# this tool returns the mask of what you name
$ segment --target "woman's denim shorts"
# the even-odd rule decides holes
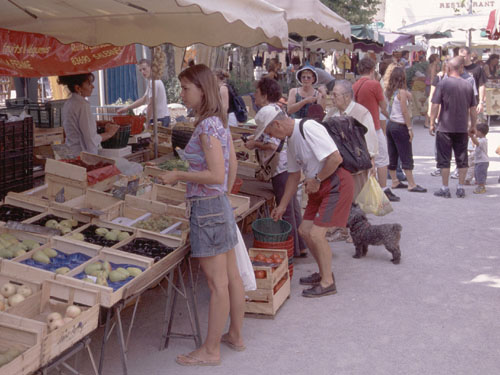
[[[190,231],[191,257],[205,257],[214,256],[228,251],[234,248],[238,241],[233,210],[227,196],[224,194],[219,196],[209,197],[196,197],[188,198],[188,203],[190,206]]]

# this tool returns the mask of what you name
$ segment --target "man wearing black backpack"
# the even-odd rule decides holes
[[[254,135],[256,139],[264,133],[279,139],[284,139],[288,136],[287,145],[288,178],[284,194],[278,207],[274,209],[271,215],[274,220],[281,219],[289,202],[295,194],[301,179],[301,171],[305,176],[304,185],[309,200],[303,216],[303,220],[299,228],[299,233],[305,241],[317,263],[319,271],[308,276],[300,278],[300,284],[312,286],[301,293],[305,297],[320,297],[336,293],[336,286],[332,270],[332,252],[325,235],[330,227],[345,227],[353,198],[353,180],[351,174],[340,166],[343,160],[335,143],[324,126],[313,120],[302,121],[288,117],[277,105],[271,104],[262,108],[257,114],[255,118],[257,129]]]

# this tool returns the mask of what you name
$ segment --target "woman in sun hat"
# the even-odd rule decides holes
[[[325,107],[324,98],[322,94],[312,86],[318,82],[318,76],[314,68],[310,65],[305,65],[297,71],[296,76],[297,80],[302,87],[297,88],[293,88],[289,91],[288,98],[288,113],[293,118],[306,118],[310,104],[320,104],[324,109]]]

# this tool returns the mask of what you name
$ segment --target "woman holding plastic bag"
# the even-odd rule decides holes
[[[161,177],[165,184],[174,184],[179,181],[187,182],[187,202],[190,215],[190,230],[191,256],[198,258],[211,292],[207,336],[201,347],[187,355],[179,355],[176,360],[180,365],[194,366],[220,365],[220,343],[223,342],[233,350],[240,351],[245,349],[242,336],[245,300],[243,283],[239,273],[234,249],[238,242],[237,229],[232,208],[226,194],[232,187],[236,176],[237,162],[230,131],[227,122],[227,114],[222,104],[216,77],[206,65],[194,65],[180,73],[181,96],[185,105],[194,111],[196,118],[194,132],[184,151],[184,155],[189,164],[189,171],[166,171]],[[230,326],[228,333],[222,333],[230,313]]]

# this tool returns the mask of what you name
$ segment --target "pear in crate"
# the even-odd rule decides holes
[[[37,251],[33,253],[35,254],[32,255],[32,259],[37,262],[45,264],[49,264],[50,263],[50,259],[44,251],[40,250]]]

